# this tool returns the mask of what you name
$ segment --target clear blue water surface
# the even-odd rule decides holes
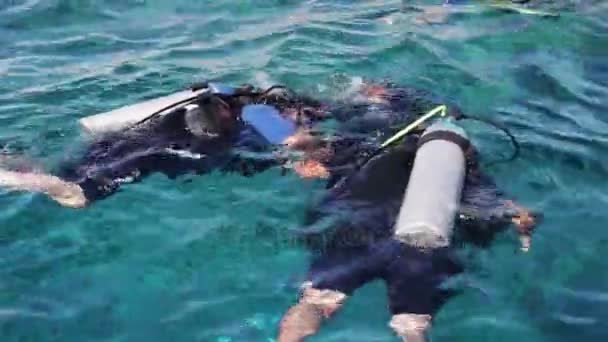
[[[546,219],[535,236],[531,253],[518,254],[515,234],[503,233],[490,248],[476,252],[463,292],[439,313],[431,336],[438,341],[605,341],[608,337],[608,272],[603,261],[608,255],[607,205],[608,83],[608,7],[604,1],[555,1],[538,5],[562,12],[558,19],[496,11],[456,13],[442,24],[420,24],[415,13],[401,10],[401,1],[260,0],[174,1],[148,0],[17,0],[0,2],[0,139],[12,153],[22,153],[50,168],[75,154],[83,146],[76,119],[174,91],[194,81],[209,78],[236,83],[270,79],[310,93],[328,94],[354,76],[389,80],[430,90],[459,104],[467,113],[494,118],[510,127],[522,144],[522,159],[489,169],[501,187],[529,206],[544,213]],[[83,211],[64,210],[40,195],[0,193],[0,340],[8,341],[267,341],[274,337],[279,316],[296,300],[297,286],[306,271],[307,255],[298,245],[285,242],[302,221],[302,211],[313,202],[323,185],[271,170],[251,178],[216,173],[203,177],[188,177],[175,181],[157,175]],[[389,318],[384,284],[373,283],[360,290],[339,316],[310,341],[395,341],[386,324]],[[509,151],[507,142],[494,131],[472,128],[474,138],[487,158]]]

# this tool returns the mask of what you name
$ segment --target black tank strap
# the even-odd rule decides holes
[[[459,146],[467,156],[472,147],[470,141],[458,134],[451,131],[439,130],[425,134],[419,139],[418,144],[418,148],[419,148],[426,143],[436,140],[443,140],[452,142]]]
[[[449,131],[437,130],[424,135],[418,140],[418,148],[419,148],[426,143],[436,140],[443,140],[452,142],[459,146],[464,153],[467,166],[468,170],[478,168],[478,161],[477,154],[476,150],[469,140],[456,133]]]

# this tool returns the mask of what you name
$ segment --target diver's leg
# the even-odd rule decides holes
[[[305,283],[303,292],[298,303],[289,309],[282,319],[279,328],[279,334],[277,342],[297,342],[317,333],[322,323],[333,316],[343,305],[353,291],[376,277],[379,266],[377,257],[369,253],[367,246],[345,250],[335,251],[318,256],[311,265],[309,277],[310,281]]]
[[[79,208],[86,206],[87,202],[83,190],[78,184],[67,182],[55,176],[39,173],[24,173],[11,171],[0,169],[0,187],[6,188],[13,191],[17,191],[38,192],[46,194],[51,198],[60,204],[66,207]]]
[[[424,250],[394,241],[393,248],[398,252],[394,255],[392,262],[387,263],[385,277],[389,294],[389,303],[392,316],[389,325],[399,337],[408,342],[424,342],[431,327],[433,316],[446,301],[457,292],[452,289],[445,289],[441,287],[443,281],[456,274],[462,272],[462,267],[447,248],[428,250]]]

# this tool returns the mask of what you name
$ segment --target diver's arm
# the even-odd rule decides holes
[[[446,105],[448,115],[457,118],[463,117],[462,110],[451,101],[438,97],[423,89],[399,85],[375,83],[365,83],[358,91],[357,95],[353,97],[356,101],[344,103],[339,106],[335,106],[331,111],[332,115],[340,124],[342,130],[353,133],[365,134],[390,131],[404,127],[426,113],[441,105]],[[355,99],[364,99],[358,101]]]
[[[522,246],[522,250],[527,251],[530,246],[530,238],[533,230],[536,224],[537,216],[523,206],[517,204],[512,200],[505,197],[490,177],[482,173],[477,170],[469,171],[466,180],[458,218],[460,222],[464,226],[472,229],[477,238],[488,239],[499,230],[509,224],[513,224],[519,235]]]
[[[361,96],[366,99],[368,103],[389,105],[396,112],[406,112],[412,114],[423,114],[435,107],[441,105],[447,105],[449,115],[459,116],[460,110],[449,100],[436,96],[431,92],[421,88],[384,82],[385,83],[365,83],[358,91]]]
[[[88,204],[82,188],[77,184],[68,182],[52,175],[39,173],[19,172],[0,169],[0,188],[7,189],[13,191],[23,191],[44,193],[63,206],[73,208],[80,208],[84,207]]]

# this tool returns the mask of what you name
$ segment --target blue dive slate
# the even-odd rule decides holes
[[[242,118],[244,122],[250,125],[270,144],[279,144],[283,143],[285,139],[295,133],[296,129],[295,123],[281,116],[278,110],[272,106],[261,104],[255,104],[253,105],[246,105],[242,111]]]

